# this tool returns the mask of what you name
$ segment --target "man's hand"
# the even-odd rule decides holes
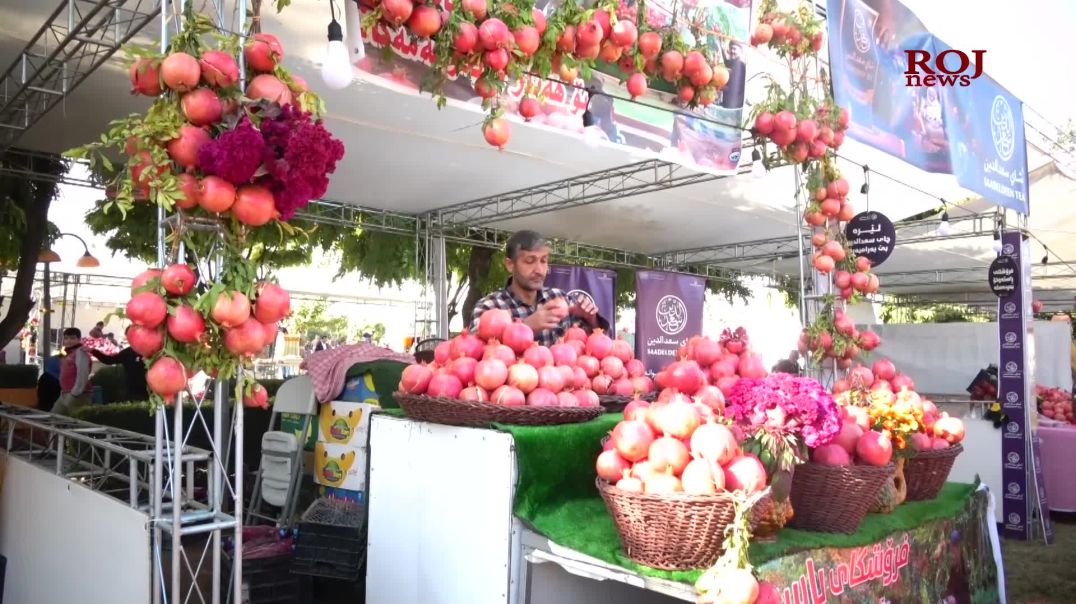
[[[596,323],[598,309],[592,300],[587,296],[580,296],[579,302],[569,308],[569,313],[574,316],[584,319],[592,326]]]
[[[558,327],[562,321],[562,317],[545,305],[540,305],[538,310],[522,321],[527,325],[536,333]]]

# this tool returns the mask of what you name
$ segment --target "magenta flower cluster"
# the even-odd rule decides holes
[[[819,382],[813,379],[781,373],[776,373],[762,379],[741,378],[733,387],[727,400],[726,413],[739,424],[751,430],[763,429],[778,434],[799,436],[808,447],[813,448],[827,444],[835,438],[840,429],[839,411],[832,397]]]
[[[273,193],[275,206],[282,220],[289,220],[312,200],[325,195],[329,182],[328,176],[334,172],[337,164],[344,157],[344,145],[325,128],[320,120],[313,119],[311,115],[292,105],[286,105],[276,115],[262,117],[258,128],[245,116],[235,128],[223,132],[200,148],[197,165],[205,174],[218,176],[237,186],[249,183],[255,179]]]

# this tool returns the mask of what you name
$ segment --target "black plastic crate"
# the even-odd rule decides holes
[[[292,568],[293,573],[339,579],[356,580],[365,561],[366,547],[365,521],[366,517],[366,507],[358,503],[326,498],[314,501],[304,514],[298,528],[295,543],[295,562]]]

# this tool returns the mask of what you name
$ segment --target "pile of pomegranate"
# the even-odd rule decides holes
[[[428,3],[409,0],[361,0],[365,36],[374,42],[403,40],[402,48],[428,44],[418,55],[449,77],[464,73],[473,77],[475,90],[491,113],[482,130],[487,143],[502,149],[510,135],[509,125],[501,116],[499,97],[518,82],[524,93],[516,105],[519,115],[526,120],[537,117],[541,109],[539,86],[531,82],[531,77],[556,77],[573,87],[582,73],[594,68],[599,61],[617,65],[623,73],[628,93],[634,98],[647,93],[650,78],[659,78],[675,87],[680,101],[689,107],[708,106],[716,100],[718,92],[726,85],[731,74],[720,59],[706,45],[704,36],[687,48],[673,25],[643,23],[627,14],[618,16],[615,6],[601,3],[587,10],[574,3],[559,6],[548,16],[539,10],[479,0]],[[443,96],[439,88],[432,91],[435,96]],[[676,48],[668,41],[677,40]]]
[[[1040,412],[1046,417],[1059,421],[1066,421],[1070,423],[1076,423],[1073,417],[1072,406],[1072,394],[1059,388],[1046,388],[1036,385],[1036,394]]]
[[[634,358],[630,345],[622,339],[612,339],[598,328],[589,334],[579,327],[569,328],[561,341],[549,347],[536,344],[531,328],[519,320],[513,321],[509,310],[496,309],[485,312],[479,319],[474,334],[466,331],[436,347],[433,363],[411,365],[404,369],[399,387],[400,392],[511,406],[554,407],[599,406],[599,395],[619,395],[628,397],[652,392],[653,384],[640,361]]]
[[[699,399],[710,407],[723,407],[725,400],[740,377],[762,378],[769,374],[761,357],[750,348],[750,339],[744,328],[726,329],[718,340],[705,336],[693,336],[678,352],[679,360],[672,362],[654,376],[655,385],[662,390],[660,399],[668,399],[674,392]]]
[[[596,463],[597,475],[622,490],[649,493],[669,493],[680,492],[699,495],[738,490],[750,494],[763,490],[767,483],[766,471],[757,456],[742,453],[740,446],[744,436],[739,429],[724,423],[723,404],[711,406],[697,399],[693,402],[685,394],[675,393],[652,404],[636,399],[625,408],[624,417],[612,430]]]
[[[148,269],[134,278],[131,285],[132,295],[123,313],[131,323],[125,334],[131,348],[146,360],[148,368],[146,379],[149,390],[169,403],[187,387],[187,379],[202,370],[215,377],[221,373],[220,354],[224,349],[236,358],[249,358],[268,346],[276,337],[279,322],[290,313],[290,295],[275,283],[258,283],[253,301],[241,291],[215,291],[200,281],[192,268],[186,264],[172,264],[162,270]],[[251,384],[244,397],[244,404],[265,408],[269,405],[267,391],[259,384]],[[223,368],[227,374],[234,373],[234,367],[226,363]]]
[[[811,460],[819,463],[833,465],[848,465],[855,462],[873,465],[886,465],[892,460],[895,450],[921,451],[947,448],[964,440],[965,430],[962,421],[939,410],[934,403],[915,392],[915,383],[907,376],[899,372],[889,359],[878,359],[870,368],[860,365],[852,368],[847,377],[837,381],[834,386],[834,397],[840,406],[842,419],[841,431],[833,442],[811,450]]]

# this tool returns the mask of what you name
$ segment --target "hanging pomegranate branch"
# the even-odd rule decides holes
[[[854,323],[844,312],[844,304],[861,301],[861,296],[878,292],[879,282],[867,258],[853,256],[844,234],[844,225],[856,215],[848,196],[851,188],[836,166],[836,152],[842,144],[849,121],[849,113],[834,102],[829,81],[825,78],[817,55],[823,48],[823,23],[816,17],[812,3],[804,2],[793,12],[778,11],[775,0],[764,0],[758,10],[762,16],[751,37],[754,45],[767,47],[787,62],[789,69],[788,89],[771,79],[766,99],[754,107],[749,122],[757,147],[765,150],[763,161],[768,168],[778,165],[796,164],[802,172],[800,195],[805,207],[803,219],[812,229],[810,241],[814,250],[811,263],[818,272],[829,277],[834,294],[825,296],[823,309],[800,337],[800,349],[817,365],[827,358],[836,360],[838,368],[848,368],[861,351],[871,351],[879,342],[877,335],[871,331],[858,332]]]
[[[266,406],[268,396],[242,368],[276,338],[278,322],[290,314],[289,294],[269,279],[260,279],[252,235],[256,229],[277,228],[282,246],[288,237],[307,235],[287,223],[297,211],[326,192],[329,177],[344,154],[344,145],[327,131],[319,118],[322,102],[280,64],[284,50],[274,35],[256,33],[243,48],[247,87],[240,90],[239,38],[221,35],[210,20],[194,13],[189,2],[184,27],[163,55],[139,48],[130,49],[132,93],[155,98],[146,112],[115,121],[99,140],[69,152],[70,156],[88,159],[94,172],[109,174],[107,210],[125,212],[136,203],[152,203],[172,212],[167,257],[173,261],[162,270],[148,269],[132,282],[132,297],[121,314],[131,321],[126,339],[148,364],[147,383],[155,399],[168,403],[187,388],[187,379],[200,370],[219,380],[239,376],[237,396],[250,405]]]

